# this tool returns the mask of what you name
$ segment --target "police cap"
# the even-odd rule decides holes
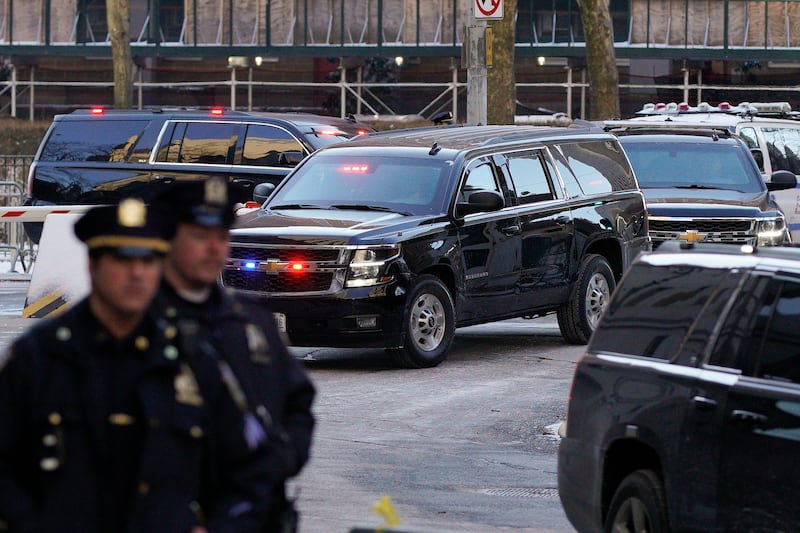
[[[86,244],[89,252],[108,251],[119,255],[131,257],[166,254],[170,246],[165,237],[163,225],[156,215],[139,199],[130,198],[121,201],[119,205],[112,205],[95,207],[86,212],[74,225],[74,232],[79,239]]]
[[[234,209],[236,192],[227,179],[219,177],[212,177],[204,180],[179,181],[174,183],[155,198],[153,205],[176,224],[181,222],[195,224],[208,227],[216,227],[229,228],[233,223],[235,218]]]

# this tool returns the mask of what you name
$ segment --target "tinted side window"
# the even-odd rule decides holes
[[[177,124],[167,149],[163,149],[159,155],[159,160],[171,162],[203,164],[225,164],[229,162],[229,156],[235,145],[238,125],[229,123],[215,123],[190,122]]]
[[[755,148],[759,148],[758,144],[757,135],[755,129],[751,127],[744,127],[739,131],[739,135],[748,147],[752,149]]]
[[[554,190],[547,172],[544,167],[541,154],[537,152],[522,154],[511,154],[507,156],[509,173],[520,204],[524,204],[555,199]]]
[[[592,141],[561,144],[560,147],[572,171],[586,194],[595,194],[613,191],[618,191],[635,189],[635,183],[630,166],[618,142],[610,141]]]
[[[768,155],[772,164],[773,170],[787,170],[800,175],[800,128],[781,128],[777,127],[773,128],[763,127],[762,132],[767,144]]]
[[[800,323],[800,283],[788,280],[774,280],[769,287],[759,311],[753,333],[753,339],[760,344],[760,354],[755,371],[755,376],[800,383]]]
[[[247,128],[243,150],[242,165],[293,167],[306,155],[300,142],[288,132],[280,128],[271,125],[249,124]]]
[[[704,308],[721,277],[719,270],[686,265],[658,267],[640,263],[633,266],[616,292],[609,307],[604,314],[601,326],[592,337],[590,350],[629,354],[671,360],[677,353],[695,320]]]
[[[107,120],[97,121],[87,120],[85,121],[63,121],[58,123],[49,137],[40,157],[40,161],[80,161],[119,162],[124,160],[148,124],[148,120]]]
[[[463,202],[467,202],[470,194],[476,191],[481,190],[495,191],[500,192],[499,187],[495,178],[493,166],[488,159],[478,159],[469,164],[466,171],[466,178],[459,197],[459,201]]]

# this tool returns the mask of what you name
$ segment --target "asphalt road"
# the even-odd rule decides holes
[[[309,464],[289,486],[300,495],[301,533],[347,532],[356,526],[374,528],[385,525],[384,518],[372,508],[384,496],[391,498],[400,520],[398,531],[487,533],[505,531],[546,532],[573,531],[565,517],[557,495],[556,474],[557,426],[564,418],[573,369],[582,348],[564,344],[552,317],[530,321],[521,319],[459,329],[450,357],[436,369],[398,370],[381,350],[340,350],[316,348],[291,348],[294,355],[303,361],[319,391],[314,409],[318,422]],[[26,283],[0,279],[0,348],[30,325],[33,319],[20,318]]]

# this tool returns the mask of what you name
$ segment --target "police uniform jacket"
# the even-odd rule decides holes
[[[267,475],[266,454],[249,446],[243,436],[243,421],[222,383],[216,361],[198,356],[188,359],[174,346],[174,329],[149,316],[129,340],[114,340],[92,315],[86,298],[59,317],[40,323],[16,341],[2,359],[0,377],[0,527],[15,532],[106,533],[110,532],[151,533],[188,533],[194,525],[204,524],[211,533],[260,531],[265,512],[263,501]]]
[[[282,497],[284,480],[298,473],[308,460],[314,424],[314,418],[311,409],[315,394],[315,390],[302,365],[289,354],[272,317],[263,303],[215,285],[208,300],[198,305],[180,297],[168,282],[163,281],[157,300],[169,320],[197,330],[197,350],[210,351],[229,364],[242,387],[249,409],[255,413],[266,428],[271,453],[270,470],[278,488],[273,500],[270,513],[274,515]]]

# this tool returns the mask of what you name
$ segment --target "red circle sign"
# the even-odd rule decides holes
[[[475,0],[477,9],[485,16],[489,17],[494,15],[497,11],[501,4],[501,0]]]

